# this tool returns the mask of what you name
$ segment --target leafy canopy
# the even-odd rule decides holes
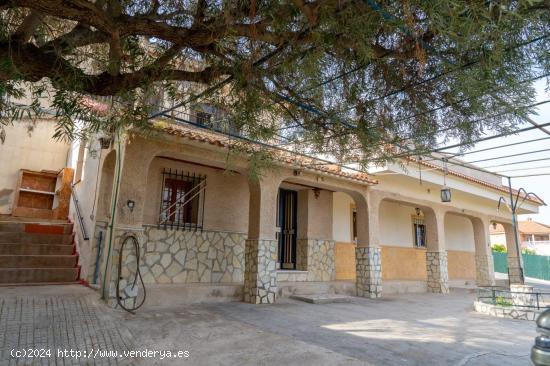
[[[438,142],[454,138],[467,144],[487,131],[507,131],[521,123],[535,97],[532,80],[549,71],[550,1],[386,0],[285,0],[279,1],[159,0],[155,1],[101,0],[0,0],[0,117],[3,124],[25,116],[39,116],[44,107],[53,109],[59,118],[57,136],[72,138],[80,134],[123,127],[145,128],[152,98],[162,95],[163,105],[169,106],[186,101],[190,94],[201,94],[201,102],[214,104],[231,113],[233,124],[253,138],[265,141],[277,140],[287,146],[361,163],[386,159],[396,151],[388,146],[406,146],[417,152],[428,150]],[[99,114],[92,108],[97,97],[109,97],[109,110]],[[86,121],[81,130],[74,127],[76,118]]]

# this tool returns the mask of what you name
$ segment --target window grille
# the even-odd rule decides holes
[[[159,226],[188,230],[202,230],[203,226],[206,180],[206,176],[204,175],[164,168],[162,174],[162,185],[159,220]]]
[[[413,233],[414,243],[415,247],[424,248],[426,247],[426,228],[423,215],[422,216],[417,215],[412,217],[413,225]]]

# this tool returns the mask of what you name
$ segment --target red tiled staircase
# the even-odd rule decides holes
[[[73,283],[78,281],[80,271],[72,232],[73,228],[71,223],[58,221],[28,222],[19,219],[18,221],[0,221],[0,285],[13,284],[67,283]]]

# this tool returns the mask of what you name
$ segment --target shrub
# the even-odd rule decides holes
[[[493,252],[506,253],[507,251],[507,249],[505,245],[501,244],[495,244],[493,245],[492,246],[492,250]]]
[[[521,251],[522,254],[535,255],[536,255],[536,251],[534,249],[528,248],[522,248]]]
[[[495,300],[495,304],[501,306],[511,306],[514,304],[510,300],[502,296],[497,296]]]

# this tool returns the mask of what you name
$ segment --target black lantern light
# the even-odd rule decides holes
[[[440,190],[441,200],[443,202],[451,202],[451,189],[445,186]]]
[[[444,165],[443,171],[444,175],[444,184],[440,192],[441,202],[445,202],[446,203],[451,202],[451,197],[452,197],[450,188],[446,186],[446,176],[448,171],[447,168],[447,159],[445,158],[443,159]]]

